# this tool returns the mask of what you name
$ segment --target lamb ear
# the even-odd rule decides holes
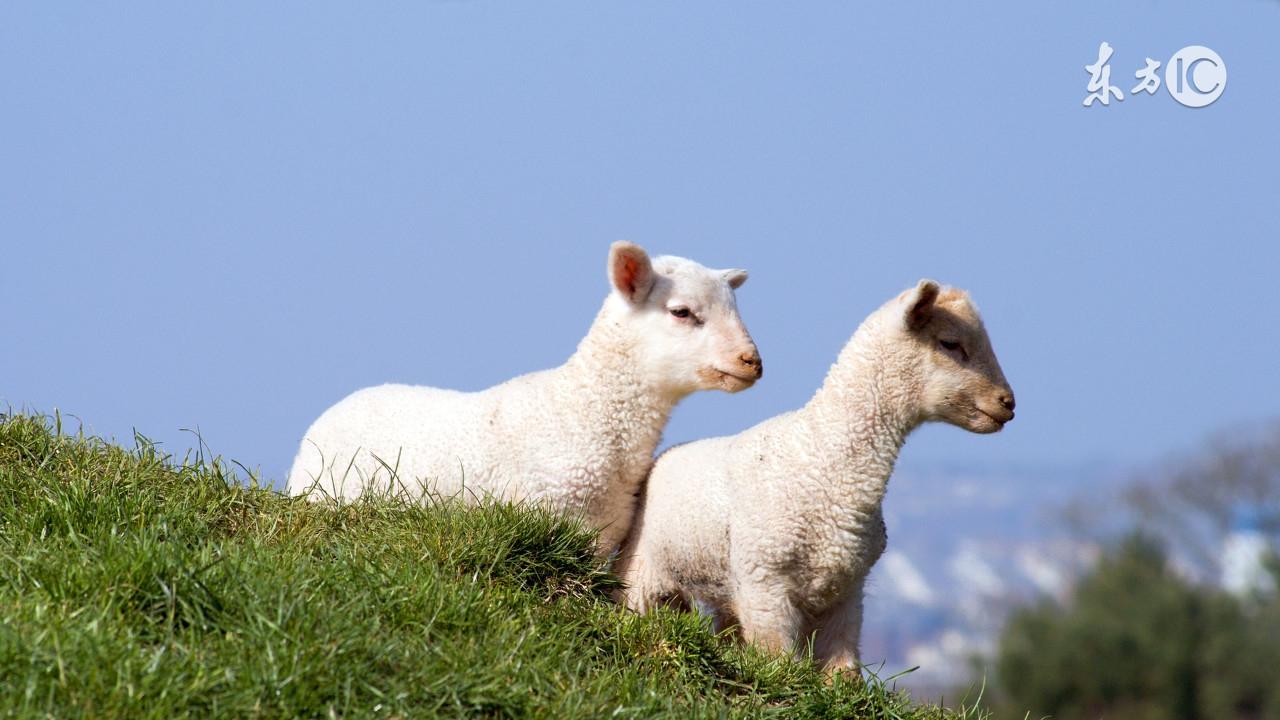
[[[654,273],[649,257],[643,248],[630,242],[618,241],[611,246],[608,263],[608,271],[610,282],[619,294],[633,304],[642,303],[648,296],[654,284]]]
[[[907,300],[906,323],[911,330],[918,330],[924,327],[931,319],[940,288],[939,284],[933,280],[921,279],[915,289],[909,291]]]
[[[731,269],[722,271],[722,276],[732,289],[738,289],[745,283],[748,278],[748,271],[741,269]]]

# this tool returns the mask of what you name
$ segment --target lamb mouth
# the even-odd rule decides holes
[[[719,376],[722,384],[741,386],[736,389],[746,389],[755,384],[757,377],[739,375],[728,371],[717,369],[715,371]]]
[[[749,388],[754,384],[756,378],[749,376],[743,376],[711,366],[707,366],[697,371],[698,378],[708,387],[714,387],[731,392],[735,392]]]
[[[979,412],[997,424],[998,429],[1002,429],[1009,422],[1013,420],[1015,416],[1014,413],[1010,412],[1008,418],[1002,419],[978,407]]]

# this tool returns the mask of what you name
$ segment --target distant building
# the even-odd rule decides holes
[[[1263,520],[1260,510],[1250,507],[1243,507],[1236,510],[1233,520],[1233,528],[1224,541],[1220,561],[1221,573],[1220,584],[1227,591],[1239,596],[1260,592],[1269,592],[1275,590],[1275,579],[1266,566],[1265,559],[1276,551],[1269,538],[1263,531]]]

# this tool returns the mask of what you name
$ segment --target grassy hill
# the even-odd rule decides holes
[[[384,499],[335,507],[309,504],[240,483],[216,460],[177,463],[141,438],[131,451],[93,438],[64,435],[54,419],[0,416],[0,715],[19,717],[411,717],[456,716],[573,718],[642,717],[966,718],[979,716],[914,705],[879,682],[829,684],[807,664],[762,656],[714,635],[695,617],[668,612],[637,618],[606,599],[615,581],[591,559],[591,537],[575,524],[530,509],[499,505],[473,509],[406,506]]]

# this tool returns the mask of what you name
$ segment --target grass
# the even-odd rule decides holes
[[[141,437],[132,449],[62,432],[58,418],[0,415],[0,715],[12,717],[520,717],[565,718],[631,717],[978,718],[980,713],[915,705],[877,680],[827,683],[809,664],[761,655],[715,635],[695,616],[666,611],[639,618],[609,603],[607,592],[618,582],[591,557],[592,535],[573,523],[533,509],[497,504],[467,510],[451,504],[413,506],[382,498],[337,506],[302,502],[256,486],[243,486],[219,460],[175,461]]]

